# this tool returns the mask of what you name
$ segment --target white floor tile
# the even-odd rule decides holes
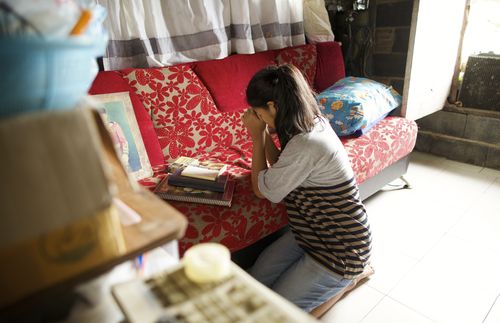
[[[500,171],[461,163],[423,153],[413,152],[406,177],[414,187],[410,190],[384,191],[378,193],[365,201],[373,234],[373,249],[372,262],[376,272],[367,282],[342,300],[323,317],[323,322],[360,322],[367,323],[414,322],[493,323],[500,322],[500,304],[491,307],[500,292],[500,276],[497,272],[500,267]]]
[[[416,165],[426,165],[435,167],[443,163],[446,159],[443,157],[433,155],[416,151],[413,151],[410,156],[410,163],[411,161],[410,167],[414,167]]]
[[[487,175],[487,176],[491,176],[493,178],[500,178],[500,170],[488,168],[483,168],[481,171],[481,173]]]
[[[483,167],[475,165],[460,162],[448,159],[445,158],[442,162],[441,164],[444,168],[449,169],[459,170],[460,169],[469,171],[480,172],[483,168]]]
[[[322,322],[333,323],[358,323],[369,313],[384,296],[383,294],[368,286],[367,287],[366,283],[358,286],[348,294],[346,295],[327,312],[321,319]]]
[[[450,232],[451,234],[483,248],[492,250],[496,252],[500,255],[500,179],[497,179],[477,201],[475,204]]]
[[[433,196],[419,198],[418,194],[414,195],[415,189],[379,193],[376,201],[370,200],[366,204],[374,242],[384,248],[397,249],[408,256],[417,259],[421,258],[464,216],[465,211],[462,207],[443,201],[439,201],[437,197]]]
[[[415,266],[389,294],[390,297],[439,322],[467,323],[482,322],[492,303],[493,299],[497,296],[500,289],[500,277],[497,272],[500,267],[500,257],[492,257],[491,253],[482,249],[480,245],[475,245],[449,235],[443,238],[436,247]]]
[[[486,318],[483,323],[496,323],[500,322],[500,293],[495,300]]]
[[[385,248],[374,243],[371,259],[371,263],[375,271],[375,272],[366,283],[369,286],[379,291],[384,294],[388,294],[407,273],[412,267],[416,265],[417,260],[406,255],[397,249]]]
[[[413,310],[394,300],[389,297],[385,297],[361,322],[364,323],[428,323],[435,322]]]

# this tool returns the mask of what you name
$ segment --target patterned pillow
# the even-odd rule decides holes
[[[210,151],[219,145],[229,146],[242,139],[247,135],[241,123],[241,113],[222,113],[217,110],[210,94],[187,63],[158,69],[154,68],[125,70],[123,76],[138,95],[151,118],[158,137],[163,154],[166,162],[171,162],[180,156],[195,156],[202,152]]]
[[[311,44],[310,44],[300,46],[288,48],[281,50],[280,51],[275,60],[279,65],[284,64],[292,64],[298,68],[303,74],[310,85],[313,87],[316,73],[316,63],[317,59],[316,46]]]
[[[401,96],[391,87],[366,78],[352,77],[348,77],[340,80],[317,96],[317,101],[320,103],[323,114],[330,120],[332,127],[338,136],[345,136],[350,135],[359,136],[367,132],[370,128],[389,114],[394,109],[398,107],[401,103]]]

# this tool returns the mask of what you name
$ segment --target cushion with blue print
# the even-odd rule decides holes
[[[393,110],[401,105],[402,100],[401,96],[390,86],[375,81],[370,79],[358,77],[347,77],[338,81],[333,85],[317,95],[317,99],[323,114],[330,122],[332,127],[339,137],[344,136],[359,136],[365,133],[378,122],[384,118]]]

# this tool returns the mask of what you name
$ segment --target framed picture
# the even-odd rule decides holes
[[[115,93],[96,95],[91,96],[103,104],[99,111],[106,125],[115,144],[116,150],[124,166],[131,175],[137,180],[152,176],[153,172],[144,146],[130,98],[129,92],[119,92]]]

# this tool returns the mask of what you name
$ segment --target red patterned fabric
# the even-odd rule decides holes
[[[142,138],[150,163],[153,167],[164,163],[163,156],[157,136],[153,128],[151,120],[145,110],[144,106],[135,93],[130,88],[127,83],[117,71],[107,71],[103,72],[99,72],[92,85],[89,91],[91,95],[112,93],[129,91],[131,101]]]
[[[186,234],[179,242],[181,254],[189,247],[200,242],[210,241],[219,242],[227,246],[232,251],[236,251],[252,244],[286,225],[287,221],[286,209],[282,203],[274,204],[254,196],[250,180],[252,143],[248,133],[241,123],[241,112],[221,112],[217,109],[209,92],[188,65],[181,65],[156,69],[139,69],[123,71],[124,77],[144,104],[144,108],[152,120],[166,161],[174,161],[179,155],[192,156],[202,160],[212,160],[227,163],[230,177],[237,182],[231,208],[176,202],[169,202],[187,217],[189,224]],[[397,117],[388,117],[375,126],[366,134],[357,138],[342,138],[359,184],[408,154],[414,148],[417,131],[415,122]],[[141,184],[151,189],[165,176],[165,165],[158,165],[154,169],[155,173],[152,178],[141,180]],[[213,65],[225,81],[227,94],[234,90],[232,84],[238,72],[225,73],[224,65]],[[322,66],[327,71],[334,71],[340,64],[337,59],[335,68]],[[340,49],[336,43],[328,44],[340,53]],[[321,54],[326,57],[326,51]],[[316,72],[316,82],[319,76]]]
[[[220,147],[208,153],[197,156],[200,160],[211,160],[225,163],[229,165],[228,170],[231,179],[237,181],[231,208],[170,201],[168,202],[185,215],[189,223],[185,236],[178,241],[181,255],[192,245],[202,242],[219,242],[225,245],[232,251],[236,251],[245,247],[280,229],[287,224],[287,214],[284,204],[275,204],[265,199],[259,199],[253,193],[251,183],[251,140],[243,148],[236,146],[226,148]],[[140,181],[141,184],[152,190],[160,180],[166,176],[163,168],[157,167],[154,177]]]
[[[292,64],[298,68],[303,74],[311,86],[314,86],[314,82],[316,73],[316,63],[317,59],[316,46],[311,44],[294,47],[284,49],[280,51],[276,58],[276,61],[279,65],[287,63],[288,64]]]
[[[376,175],[385,168],[391,165],[411,152],[415,145],[418,129],[415,122],[401,117],[387,117],[374,126],[367,134],[357,138],[349,138],[341,139],[350,159],[358,184]]]
[[[221,60],[215,60],[199,62],[195,63],[193,69],[209,90],[216,103],[219,110],[225,112],[229,112],[240,111],[246,108],[248,105],[246,101],[246,88],[250,80],[256,72],[269,65],[274,64],[273,60],[275,55],[275,51],[267,51],[248,55],[239,54],[230,56]]]
[[[154,190],[154,189],[163,178],[167,175],[166,171],[167,171],[168,164],[161,164],[163,165],[158,165],[154,167],[152,167],[153,169],[153,176],[149,178],[145,178],[138,181],[141,185],[150,190]]]
[[[236,185],[231,208],[176,202],[170,203],[177,209],[187,216],[189,224],[185,237],[179,240],[179,246],[181,254],[191,246],[200,242],[219,242],[225,245],[232,251],[237,251],[252,244],[283,227],[287,224],[287,214],[283,203],[274,204],[265,199],[259,199],[253,194],[251,183],[250,170],[240,168],[236,166],[229,166],[229,175],[236,181]]]
[[[264,199],[259,199],[255,197],[251,187],[251,153],[252,145],[250,139],[229,147],[220,146],[209,152],[196,155],[199,159],[223,162],[229,165],[228,171],[230,175],[237,183],[234,196],[233,204],[231,208],[176,202],[168,202],[188,217],[189,224],[186,234],[179,242],[181,254],[191,246],[200,242],[212,241],[219,242],[225,245],[232,251],[236,251],[245,247],[280,229],[287,224],[287,216],[285,207],[282,203],[274,204]],[[370,132],[360,137],[344,139],[342,141],[350,159],[357,181],[361,183],[397,161],[411,152],[415,144],[417,132],[416,122],[398,117],[387,117],[371,129]],[[155,174],[158,178],[147,179],[140,182],[152,189],[160,179],[165,176],[160,167]]]
[[[321,92],[339,80],[345,77],[345,70],[341,47],[337,42],[324,42],[316,44],[317,56],[317,69],[314,87],[318,93]]]
[[[215,106],[211,96],[193,71],[186,65],[161,68],[163,69],[136,69],[127,71],[124,76],[138,95],[152,119],[164,157],[166,162],[171,162],[180,156],[194,156],[201,152],[209,152],[218,146],[229,146],[248,139],[248,133],[241,123],[241,112],[229,113],[221,113]]]

